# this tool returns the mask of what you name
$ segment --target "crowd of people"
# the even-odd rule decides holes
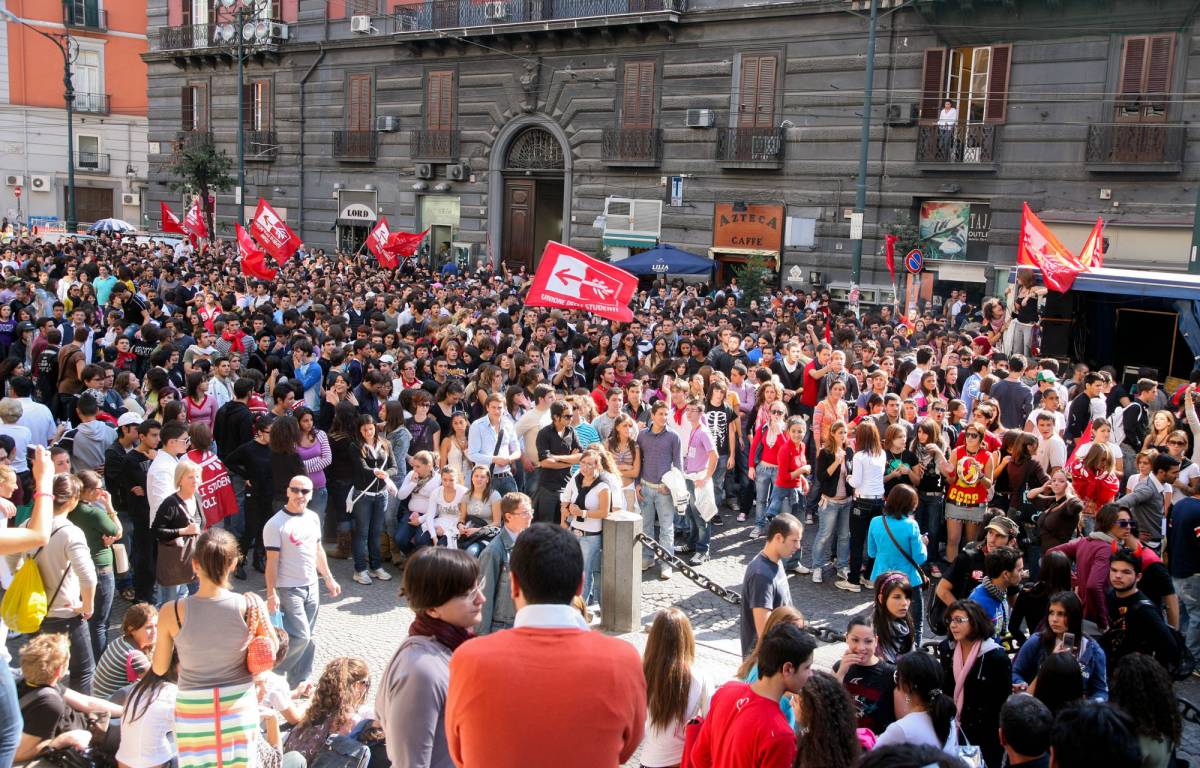
[[[635,297],[631,323],[524,305],[524,272],[428,273],[412,262],[395,271],[346,254],[304,250],[267,283],[240,277],[230,246],[140,245],[105,236],[84,242],[10,241],[0,259],[0,551],[5,587],[22,568],[36,568],[47,608],[36,630],[19,637],[19,680],[0,679],[0,766],[76,753],[129,766],[321,765],[332,754],[390,766],[617,766],[638,755],[641,766],[1059,765],[1169,766],[1181,734],[1172,686],[1200,655],[1200,423],[1194,410],[1200,376],[1173,393],[1146,375],[1129,392],[1113,372],[1036,355],[1038,303],[1045,293],[1027,274],[976,314],[962,295],[909,319],[884,308],[835,306],[827,294],[779,290],[752,300],[734,283],[717,289],[661,280]],[[738,527],[764,547],[747,565],[741,604],[742,668],[722,686],[695,669],[695,640],[687,614],[672,608],[654,615],[643,658],[631,644],[590,631],[602,594],[603,520],[621,509],[641,513],[644,531],[669,557],[643,549],[643,572],[668,580],[680,558],[703,573],[717,527]],[[372,707],[366,661],[342,656],[315,670],[319,602],[397,578],[416,619],[385,670]],[[793,600],[789,575],[871,598],[871,611],[848,622],[845,653],[831,673],[812,670],[815,642]],[[264,574],[265,597],[235,589],[250,568]],[[338,583],[329,560],[352,560],[353,584]],[[128,603],[116,633],[112,607]]]

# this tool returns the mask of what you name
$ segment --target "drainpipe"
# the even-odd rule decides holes
[[[306,97],[305,84],[325,57],[326,51],[322,42],[317,57],[299,80],[299,192],[298,196],[299,208],[297,225],[302,241],[304,238],[305,202],[305,149]]]

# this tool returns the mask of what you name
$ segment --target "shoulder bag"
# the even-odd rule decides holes
[[[340,735],[327,738],[323,747],[314,758],[309,768],[367,768],[371,758],[370,748],[353,737]]]
[[[881,515],[880,519],[887,534],[896,548],[913,567],[916,573],[920,575],[921,582],[915,586],[919,588],[926,587],[927,581],[923,571],[909,552],[900,546],[887,521],[887,515]]]
[[[159,584],[170,587],[190,583],[195,580],[196,576],[192,561],[195,550],[197,535],[177,536],[174,540],[158,542],[155,568],[156,578]]]

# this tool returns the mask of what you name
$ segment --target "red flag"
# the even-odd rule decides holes
[[[1025,202],[1024,207],[1017,261],[1018,265],[1031,265],[1040,269],[1046,286],[1057,292],[1064,293],[1070,289],[1076,276],[1085,269],[1074,256],[1035,215]]]
[[[201,511],[204,515],[207,526],[212,526],[238,511],[238,504],[229,473],[225,466],[215,454],[210,451],[193,450],[187,452],[187,458],[198,465],[201,471],[201,479],[196,491]]]
[[[239,223],[236,227],[236,235],[243,273],[251,277],[264,280],[274,280],[277,271],[269,268],[265,265],[265,255],[242,226]]]
[[[302,241],[265,200],[260,197],[255,214],[250,223],[249,230],[257,242],[261,243],[264,250],[272,256],[282,267],[301,245]]]
[[[528,306],[542,306],[584,310],[603,317],[621,322],[630,322],[633,316],[629,305],[637,286],[637,277],[617,267],[595,259],[575,249],[551,240],[546,246],[533,279],[526,301]]]
[[[377,223],[369,233],[366,244],[368,249],[375,255],[381,266],[388,269],[394,269],[398,264],[398,259],[391,253],[387,249],[390,232],[387,222],[386,217],[380,217]]]
[[[165,202],[160,202],[161,220],[161,228],[163,232],[168,233],[188,234],[187,230]]]
[[[194,246],[197,239],[208,238],[209,234],[205,220],[204,212],[199,195],[197,196],[185,216],[183,227],[191,238]]]
[[[1096,224],[1085,242],[1078,259],[1080,264],[1086,269],[1098,268],[1103,266],[1104,247],[1103,242],[1103,219],[1098,217]]]
[[[1078,451],[1080,447],[1093,441],[1093,430],[1090,418],[1080,438],[1075,443],[1074,447],[1065,464],[1068,467],[1074,463]]]
[[[826,343],[832,343],[831,330],[831,321],[827,320],[824,331],[824,339]]]
[[[429,232],[428,228],[420,233],[410,233],[399,231],[390,233],[387,241],[386,248],[393,257],[400,257],[407,258],[414,255]]]
[[[894,263],[895,245],[898,240],[898,236],[889,234],[885,236],[885,250],[886,262],[892,282],[895,282],[895,267]]]

